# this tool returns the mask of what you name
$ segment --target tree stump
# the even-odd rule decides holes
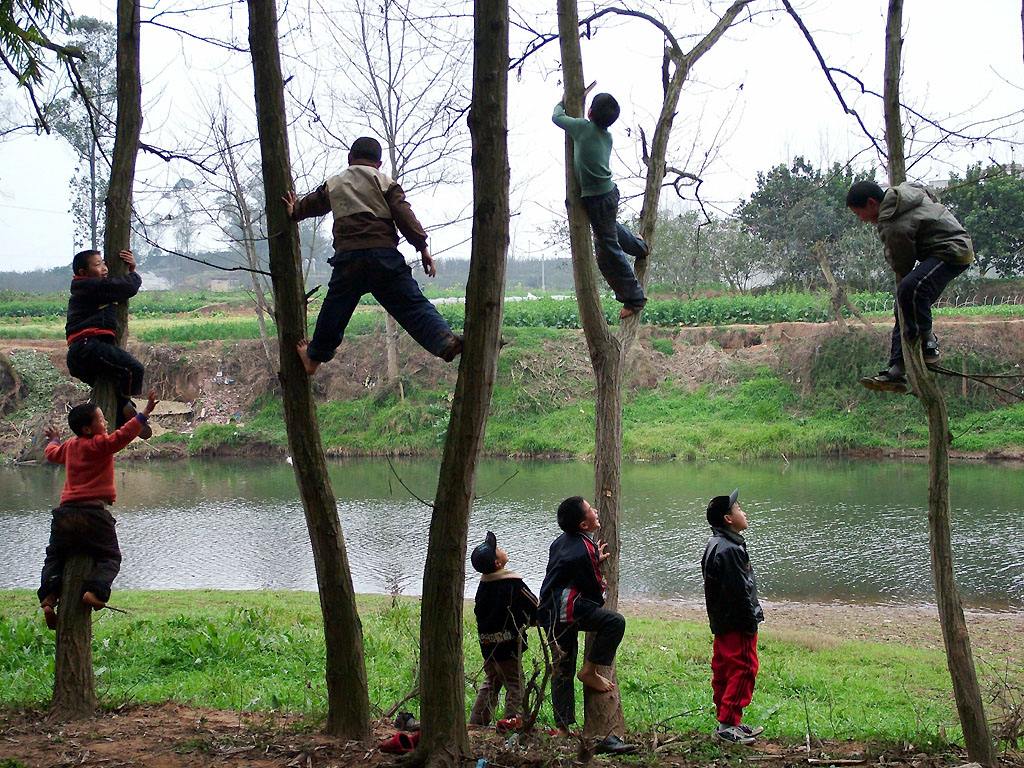
[[[60,720],[84,719],[91,716],[98,705],[95,689],[92,656],[92,609],[82,603],[82,584],[93,564],[92,558],[82,553],[69,558],[64,566],[63,586],[58,609],[58,623],[56,633],[56,652],[53,695],[49,715],[51,719]]]

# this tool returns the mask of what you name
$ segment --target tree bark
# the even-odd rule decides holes
[[[507,0],[476,0],[474,7],[474,45],[473,92],[470,116],[474,203],[471,261],[466,293],[465,339],[430,527],[427,556],[424,571],[421,628],[421,737],[416,760],[422,764],[452,766],[461,764],[468,752],[464,699],[465,687],[462,639],[466,543],[478,463],[496,375],[503,311],[504,284],[509,238],[509,171],[507,143],[507,83],[509,20]]]
[[[950,530],[948,456],[949,434],[947,411],[943,395],[924,363],[920,340],[910,340],[906,335],[906,325],[897,300],[900,326],[903,331],[903,357],[909,381],[927,414],[929,433],[929,538],[932,568],[941,626],[957,709],[963,731],[969,759],[986,766],[995,766],[997,762],[985,715],[968,631],[954,574]],[[902,0],[889,0],[885,45],[884,108],[890,184],[894,186],[906,180],[899,93],[902,40]]]
[[[60,721],[88,718],[94,713],[98,705],[95,689],[92,659],[92,610],[81,601],[83,580],[94,563],[88,555],[78,554],[69,558],[64,566],[62,590],[58,610],[54,684],[49,717]]]
[[[369,706],[361,629],[345,544],[327,471],[309,380],[295,348],[306,333],[306,311],[297,226],[289,220],[281,199],[292,187],[283,86],[278,45],[276,1],[270,0],[249,0],[249,39],[253,65],[256,108],[267,209],[270,260],[279,346],[280,380],[283,391],[284,413],[291,455],[311,541],[325,630],[328,709],[326,729],[332,735],[361,740],[369,737]]]

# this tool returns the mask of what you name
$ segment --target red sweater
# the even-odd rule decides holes
[[[51,463],[66,464],[66,479],[59,503],[98,501],[113,504],[116,499],[113,455],[125,447],[140,434],[145,418],[144,414],[139,414],[113,433],[86,437],[73,437],[63,443],[53,440],[45,447],[45,456]]]

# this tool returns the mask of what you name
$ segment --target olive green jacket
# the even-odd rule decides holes
[[[964,228],[948,209],[940,203],[931,191],[922,185],[907,182],[887,189],[880,204],[877,231],[885,247],[885,258],[899,276],[904,276],[914,269],[916,262],[935,257],[951,264],[970,264],[975,260],[972,241]]]

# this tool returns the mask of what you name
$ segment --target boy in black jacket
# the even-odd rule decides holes
[[[586,686],[601,692],[609,692],[616,686],[599,672],[599,667],[611,667],[625,630],[625,619],[621,614],[603,608],[607,586],[599,565],[610,556],[605,542],[599,542],[596,537],[600,524],[597,511],[580,496],[564,499],[557,511],[558,526],[564,531],[550,546],[546,574],[540,592],[540,619],[555,647],[554,657],[556,666],[552,679],[552,700],[556,724],[565,732],[575,720],[574,675],[576,670],[579,631],[596,633],[577,678]],[[634,751],[636,746],[625,744],[617,735],[610,735],[596,747],[598,752],[622,753]]]
[[[741,532],[748,528],[747,516],[737,502],[738,492],[738,488],[729,495],[716,496],[709,502],[706,515],[714,533],[708,542],[701,562],[707,610],[713,635],[712,680],[713,696],[719,723],[714,735],[725,742],[750,745],[764,729],[741,724],[742,711],[751,701],[758,667],[757,644],[758,625],[765,619],[758,598],[756,580]]]
[[[118,255],[128,265],[128,273],[117,277],[109,277],[106,263],[100,251],[86,250],[75,254],[72,264],[74,275],[71,285],[66,324],[66,334],[68,349],[66,361],[71,375],[92,387],[101,377],[113,380],[118,401],[115,417],[116,426],[120,427],[136,415],[135,407],[131,397],[142,393],[144,367],[137,359],[116,343],[117,305],[137,295],[142,283],[132,252],[124,249]],[[152,436],[152,429],[147,424],[140,436],[145,440]]]
[[[484,542],[475,548],[471,556],[472,566],[482,574],[475,599],[475,608],[481,652],[484,660],[485,681],[479,690],[470,717],[470,725],[488,725],[497,706],[501,687],[506,689],[504,718],[498,727],[513,728],[519,727],[522,702],[522,652],[527,646],[527,628],[536,623],[538,600],[519,575],[507,569],[508,556],[505,550],[497,546],[495,533],[488,531]]]

